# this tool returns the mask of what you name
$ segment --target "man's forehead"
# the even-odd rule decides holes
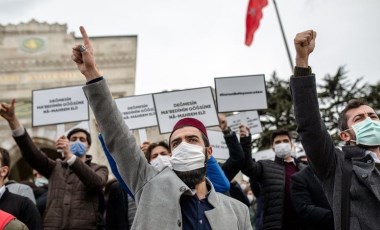
[[[164,148],[166,147],[161,146],[157,146],[152,149],[152,154],[154,152],[155,153],[160,152],[164,152],[164,151],[168,152],[168,149]]]
[[[73,137],[74,136],[82,136],[87,137],[86,133],[82,132],[83,131],[79,131],[75,133],[74,132],[71,136]]]
[[[183,127],[178,129],[173,132],[171,136],[171,140],[170,141],[175,139],[179,137],[193,135],[200,137],[202,137],[202,135],[201,131],[194,127],[190,126],[185,126]]]
[[[359,115],[370,114],[376,114],[375,112],[370,106],[366,105],[362,105],[357,108],[355,108],[348,110],[346,114],[348,119],[350,119],[354,117]]]
[[[286,139],[290,141],[289,136],[287,135],[279,135],[275,137],[274,140],[274,141],[278,140],[282,140]]]

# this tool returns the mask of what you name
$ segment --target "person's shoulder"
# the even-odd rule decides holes
[[[276,164],[275,161],[267,159],[265,160],[260,160],[256,162],[263,165],[272,165]]]
[[[4,193],[2,197],[3,198],[4,196],[4,200],[14,203],[22,203],[30,201],[31,203],[30,199],[24,196],[22,196],[18,194],[13,193],[11,192],[7,189]]]
[[[245,204],[238,200],[224,194],[216,192],[217,195],[219,199],[221,205],[224,205],[229,204],[234,208],[239,208],[243,207],[247,208],[247,206]]]

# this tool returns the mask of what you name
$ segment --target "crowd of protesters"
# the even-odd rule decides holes
[[[252,157],[250,128],[242,124],[238,135],[231,130],[224,115],[219,116],[220,127],[229,151],[229,158],[223,164],[215,160],[204,123],[194,118],[183,118],[175,124],[168,140],[155,143],[145,142],[139,146],[118,110],[106,82],[97,68],[90,40],[82,26],[83,45],[72,47],[72,58],[81,73],[85,76],[86,84],[83,88],[98,124],[99,139],[93,140],[87,130],[77,128],[62,136],[56,142],[56,148],[62,151],[63,158],[52,160],[38,148],[15,114],[15,100],[1,103],[0,115],[9,123],[10,132],[27,163],[33,168],[33,183],[19,183],[8,179],[11,163],[8,151],[0,147],[0,229],[139,229],[224,229],[228,230],[263,229],[301,230],[308,229],[378,229],[380,213],[380,120],[374,109],[361,100],[351,100],[339,115],[339,136],[346,144],[341,148],[336,148],[320,117],[316,88],[316,81],[308,62],[309,58],[315,47],[316,32],[310,30],[297,34],[294,40],[296,52],[296,65],[290,84],[298,133],[307,156],[301,159],[295,158],[293,153],[295,148],[290,130],[277,129],[272,131],[271,144],[276,159],[255,161]],[[105,165],[93,163],[92,158],[87,152],[93,141],[99,142],[116,179],[108,181],[108,170]],[[236,181],[237,176],[240,171],[250,179]]]

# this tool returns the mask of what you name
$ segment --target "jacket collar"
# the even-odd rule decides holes
[[[218,197],[214,188],[211,182],[207,177],[206,180],[207,187],[211,187],[210,188],[208,195],[208,202],[214,207],[218,207],[219,203],[219,197]]]
[[[349,159],[354,158],[363,158],[365,155],[366,150],[363,148],[358,147],[358,146],[347,145],[342,147],[342,151],[344,152],[345,156],[345,158]]]

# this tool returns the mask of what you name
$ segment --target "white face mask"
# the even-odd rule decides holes
[[[204,148],[201,146],[190,144],[185,142],[181,142],[181,144],[176,147],[172,152],[172,156],[170,160],[173,170],[182,172],[189,171],[205,167],[205,157]]]
[[[251,204],[254,199],[254,195],[250,194],[248,194],[247,197],[249,201],[249,204],[250,202]]]
[[[282,159],[288,157],[286,156],[290,156],[291,152],[291,144],[289,143],[279,143],[274,146],[274,150],[277,157],[282,158]]]
[[[171,168],[170,157],[169,155],[158,155],[155,159],[151,160],[150,164],[155,167],[158,171],[161,171],[167,166]]]
[[[241,184],[240,185],[241,189],[244,190],[247,188],[247,184],[243,183]]]

